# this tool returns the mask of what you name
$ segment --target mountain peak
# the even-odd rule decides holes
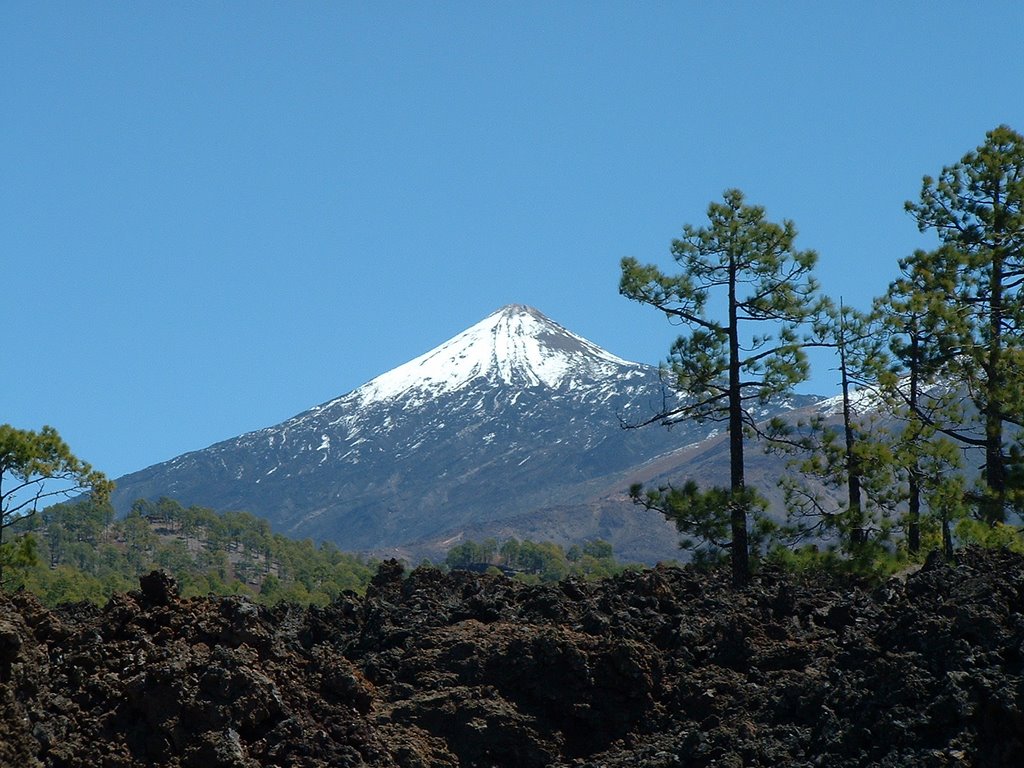
[[[544,318],[543,314],[534,308],[528,305],[517,303],[510,303],[500,308],[495,314],[528,314]]]
[[[598,379],[621,372],[624,367],[635,368],[640,366],[612,355],[593,343],[569,331],[534,308],[523,304],[509,304],[432,350],[372,380],[353,392],[364,402],[414,397],[413,392],[434,396],[460,389],[474,381],[522,388],[540,386],[556,389],[580,380]]]

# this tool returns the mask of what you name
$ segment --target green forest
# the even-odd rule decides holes
[[[138,576],[160,568],[174,576],[184,596],[244,594],[267,604],[285,601],[307,604],[325,604],[346,590],[362,590],[376,569],[374,564],[326,542],[316,546],[310,540],[298,541],[271,532],[266,521],[245,512],[226,512],[222,514],[197,506],[186,507],[168,498],[153,502],[138,500],[126,517],[116,520],[110,504],[83,500],[54,505],[20,521],[15,528],[16,539],[5,576],[8,588],[26,587],[49,605],[67,601],[104,602],[111,594],[138,588]]]
[[[163,498],[155,502],[137,500],[128,515],[118,520],[109,504],[80,500],[51,506],[12,525],[13,539],[6,549],[6,589],[29,589],[48,605],[84,601],[102,604],[113,594],[138,588],[138,577],[157,568],[174,576],[184,597],[241,594],[266,605],[282,602],[324,606],[347,590],[362,594],[376,570],[376,561],[340,551],[333,543],[294,540],[271,531],[267,521],[246,512],[220,512]],[[527,583],[551,582],[571,575],[597,579],[623,571],[606,542],[592,542],[566,550],[554,543],[509,540],[500,545],[494,540],[464,542],[450,549],[443,567],[505,573]]]

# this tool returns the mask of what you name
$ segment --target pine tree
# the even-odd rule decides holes
[[[797,457],[789,465],[794,472],[779,479],[786,499],[790,525],[787,535],[794,540],[838,534],[843,548],[855,556],[864,553],[872,532],[878,539],[896,502],[892,492],[892,457],[877,412],[878,401],[874,373],[883,357],[883,344],[872,318],[840,303],[839,308],[829,307],[814,328],[817,345],[835,350],[840,383],[838,407],[831,414],[819,415],[804,423],[792,423],[778,417],[770,423],[772,449],[787,452]]]
[[[38,511],[40,503],[89,491],[99,501],[105,501],[112,486],[104,475],[76,457],[54,428],[45,425],[39,432],[18,429],[4,423],[0,428],[0,588],[4,586],[3,565],[9,554],[4,544],[4,531],[18,521],[33,515]]]
[[[1008,509],[1021,509],[1024,496],[1019,482],[1022,466],[1020,447],[1008,441],[1008,428],[1024,425],[1024,295],[1021,291],[1024,271],[1024,137],[1004,125],[987,133],[985,142],[954,165],[944,168],[937,179],[925,176],[919,202],[905,204],[923,232],[934,229],[942,245],[935,252],[915,254],[916,267],[929,276],[926,290],[940,296],[947,306],[941,335],[949,342],[943,370],[949,381],[962,383],[970,408],[962,409],[963,425],[941,427],[944,433],[967,447],[976,446],[984,453],[981,490],[974,497],[979,517],[991,525],[1005,521]]]
[[[871,439],[866,439],[859,423],[855,423],[854,405],[850,401],[855,384],[865,385],[862,372],[876,351],[874,345],[875,339],[866,317],[840,304],[839,311],[834,315],[832,335],[839,360],[839,365],[842,406],[843,449],[841,459],[847,485],[847,528],[850,545],[853,550],[867,542],[868,526],[864,483],[870,459],[863,447],[872,445]]]
[[[741,584],[749,579],[748,514],[756,504],[756,494],[746,487],[744,471],[744,430],[760,430],[751,408],[791,392],[794,386],[808,377],[809,366],[799,328],[819,312],[818,286],[811,273],[817,257],[814,251],[795,249],[796,226],[788,220],[778,224],[767,221],[763,207],[746,205],[740,190],[727,190],[722,201],[708,205],[709,227],[684,226],[682,237],[672,242],[672,253],[683,272],[669,276],[653,265],[642,265],[630,256],[622,260],[620,292],[628,298],[654,307],[673,321],[690,328],[689,335],[680,337],[671,348],[668,369],[670,386],[682,397],[643,423],[669,425],[687,419],[727,423],[730,454],[730,488],[708,490],[704,496],[690,483],[682,489],[630,490],[635,501],[665,513],[682,531],[689,531],[729,550],[734,582]],[[713,319],[708,310],[712,300],[722,307],[723,319]]]
[[[939,265],[934,256],[919,250],[913,258],[900,260],[901,276],[890,284],[886,295],[875,300],[874,313],[886,337],[890,355],[888,367],[877,371],[880,392],[898,426],[892,430],[894,457],[905,478],[907,511],[905,521],[908,551],[915,555],[921,548],[921,525],[926,501],[941,528],[943,549],[947,557],[952,557],[951,522],[961,507],[957,500],[962,496],[963,480],[960,453],[955,446],[940,430],[944,424],[956,424],[962,417],[956,391],[941,381],[941,373],[956,352],[956,339],[947,332],[959,325],[952,307],[945,302],[945,293],[935,288],[944,281],[935,270]]]

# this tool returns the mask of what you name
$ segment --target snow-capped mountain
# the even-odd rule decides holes
[[[626,430],[621,423],[637,423],[663,406],[666,393],[657,368],[621,359],[562,327],[529,306],[509,305],[425,354],[375,378],[355,390],[276,425],[190,453],[118,479],[113,502],[123,512],[134,499],[164,496],[217,509],[244,509],[269,519],[274,529],[290,536],[334,541],[342,549],[382,552],[398,548],[415,556],[438,551],[463,536],[514,535],[565,541],[599,536],[616,542],[620,553],[639,558],[667,557],[675,551],[675,533],[662,519],[631,507],[623,492],[636,468],[706,438],[714,425]]]
[[[373,402],[402,399],[406,407],[417,407],[432,399],[482,382],[517,389],[544,387],[553,390],[587,386],[599,380],[608,381],[625,372],[632,378],[645,367],[620,359],[556,324],[531,307],[513,304],[505,307],[431,351],[374,379],[350,394],[361,407]]]

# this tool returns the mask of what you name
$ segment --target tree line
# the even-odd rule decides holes
[[[268,605],[280,602],[325,605],[347,590],[362,592],[375,572],[376,562],[341,550],[333,543],[296,540],[271,532],[268,521],[246,512],[217,512],[201,506],[184,506],[172,499],[163,498],[156,501],[137,500],[124,518],[116,519],[110,503],[87,499],[53,505],[30,516],[23,516],[12,526],[18,546],[8,550],[8,589],[26,588],[50,605],[84,600],[102,604],[114,593],[138,588],[138,576],[160,568],[176,578],[184,596],[243,594]]]
[[[163,498],[155,501],[137,500],[125,517],[118,519],[108,502],[83,499],[52,505],[11,525],[13,535],[6,550],[9,589],[27,589],[48,605],[85,601],[103,605],[112,595],[138,588],[138,577],[157,568],[175,577],[184,597],[241,594],[264,604],[326,605],[346,591],[362,594],[376,570],[377,561],[339,550],[333,543],[291,539],[271,532],[268,521],[246,512],[218,512],[198,505],[185,506],[173,499]],[[462,542],[449,550],[443,568],[502,572],[528,584],[548,583],[570,576],[592,579],[615,575],[628,567],[616,561],[610,543],[598,540],[565,548],[553,542],[536,542],[511,538],[499,544],[495,539]]]
[[[933,177],[924,176],[919,199],[904,205],[922,233],[934,233],[938,245],[898,258],[892,281],[870,306],[857,310],[823,293],[813,274],[818,254],[797,248],[793,221],[769,222],[762,207],[748,204],[737,189],[707,207],[707,226],[686,225],[670,249],[681,270],[673,275],[629,257],[621,261],[620,294],[653,307],[687,330],[672,346],[662,372],[671,395],[664,408],[643,423],[670,425],[685,419],[722,422],[728,431],[731,481],[727,487],[702,488],[695,482],[629,490],[634,501],[671,519],[702,558],[728,557],[736,584],[749,580],[752,560],[773,544],[834,541],[853,560],[867,560],[898,545],[914,556],[927,540],[951,555],[955,538],[1020,544],[1018,532],[1005,524],[1024,509],[1024,295],[1024,137],[1005,125],[986,133],[985,142]],[[840,375],[840,401],[835,418],[758,420],[757,407],[784,398],[810,376],[809,348],[832,349]],[[790,473],[781,480],[789,518],[782,526],[767,515],[763,496],[745,482],[745,455],[752,442],[789,456]]]
[[[587,579],[603,578],[615,575],[632,566],[616,561],[611,543],[603,540],[594,540],[572,545],[567,549],[552,541],[535,542],[528,539],[520,540],[513,537],[499,543],[497,539],[489,538],[479,542],[470,540],[454,545],[446,554],[445,565],[451,569],[470,569],[503,573],[530,584],[555,582],[570,576]]]
[[[296,541],[272,532],[267,520],[243,511],[218,512],[198,505],[184,506],[174,499],[136,500],[127,515],[118,520],[108,498],[113,484],[101,473],[79,460],[51,426],[37,432],[0,425],[0,590],[28,589],[49,605],[85,601],[103,604],[112,594],[136,588],[139,576],[159,568],[176,578],[183,596],[244,594],[267,605],[282,602],[325,605],[346,591],[363,592],[375,571],[376,562],[341,550],[331,542]],[[529,584],[555,581],[566,577],[597,578],[613,575],[627,567],[616,561],[610,544],[599,539],[565,549],[556,543],[511,539],[499,543],[494,539],[462,542],[447,553],[445,567],[503,571]],[[69,500],[44,506],[46,502],[63,498]]]

